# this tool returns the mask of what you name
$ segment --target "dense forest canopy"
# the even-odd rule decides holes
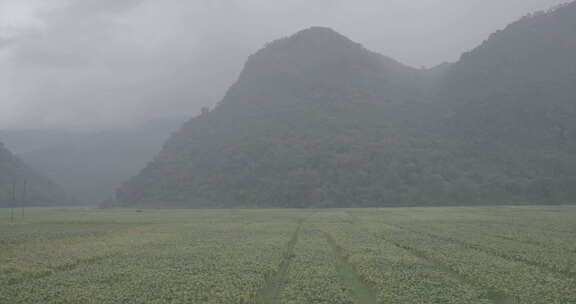
[[[547,12],[528,16],[493,35],[479,47],[463,55],[460,61],[430,69],[415,69],[373,52],[327,28],[311,28],[272,43],[249,58],[238,80],[214,109],[190,120],[166,143],[162,152],[137,176],[125,183],[117,192],[118,204],[172,207],[349,207],[450,204],[563,203],[576,201],[576,69],[576,3],[571,3]]]

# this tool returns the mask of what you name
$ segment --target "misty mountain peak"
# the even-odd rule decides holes
[[[294,35],[271,42],[249,58],[237,82],[229,91],[222,104],[230,104],[232,100],[236,104],[271,104],[319,101],[326,102],[349,102],[355,99],[385,100],[395,95],[399,87],[398,82],[403,82],[407,74],[413,74],[413,69],[386,57],[368,50],[360,44],[329,28],[321,27],[313,27],[298,32]],[[356,96],[358,91],[364,96]]]
[[[287,54],[302,56],[302,59],[307,56],[313,56],[321,54],[324,57],[333,57],[363,53],[366,54],[371,53],[365,49],[362,45],[353,41],[341,34],[330,28],[324,27],[312,27],[298,32],[290,36],[271,42],[264,48],[255,54],[252,59],[262,59],[271,56],[278,58],[275,56],[284,56]],[[319,58],[312,58],[316,60]]]
[[[329,36],[335,36],[347,39],[349,38],[347,38],[333,29],[328,27],[318,26],[312,26],[312,27],[302,30],[292,36],[302,36],[309,35],[318,36],[322,35]]]
[[[300,31],[286,38],[277,40],[270,45],[270,47],[291,47],[298,46],[311,48],[316,47],[324,47],[337,45],[342,46],[346,45],[356,47],[362,47],[361,45],[354,42],[345,36],[330,28],[326,27],[312,27]]]
[[[120,203],[128,206],[213,207],[353,207],[434,204],[492,204],[516,202],[570,202],[575,200],[576,155],[576,98],[574,66],[576,44],[572,6],[565,6],[551,12],[525,18],[495,35],[456,63],[429,70],[411,68],[371,51],[330,29],[310,28],[271,43],[250,57],[240,77],[223,100],[213,111],[192,119],[168,140],[163,149],[142,172],[119,189],[117,196]]]

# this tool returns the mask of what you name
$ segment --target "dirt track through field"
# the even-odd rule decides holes
[[[424,236],[440,240],[445,242],[452,243],[467,249],[476,250],[492,256],[515,262],[522,263],[526,265],[535,267],[552,274],[564,276],[568,278],[572,278],[576,277],[576,272],[565,270],[555,269],[541,262],[516,255],[510,255],[503,251],[499,251],[489,247],[456,238],[413,229],[408,228],[403,226],[393,225],[394,227],[416,234],[424,235]]]
[[[405,245],[382,236],[383,235],[376,235],[392,245],[405,250],[412,255],[418,258],[428,262],[441,271],[454,278],[457,280],[472,286],[480,286],[474,281],[461,275],[442,263],[430,257],[425,253],[416,248]],[[519,304],[518,300],[514,297],[494,289],[481,288],[484,290],[484,298],[495,304]],[[352,212],[347,212],[347,214],[351,220],[355,225],[362,225],[362,223]],[[405,228],[395,225],[389,225],[398,229],[407,230]]]
[[[438,261],[430,257],[425,253],[413,247],[408,246],[385,238],[385,240],[397,247],[401,248],[413,255],[432,264],[438,269],[450,276],[460,281],[472,286],[479,286],[476,282],[454,271],[449,267]],[[508,295],[495,289],[487,288],[482,288],[484,291],[484,298],[490,301],[495,304],[515,304],[519,303],[515,297]]]
[[[299,234],[304,220],[300,220],[297,228],[289,242],[287,244],[285,252],[278,271],[271,276],[267,281],[265,285],[257,294],[257,298],[256,302],[259,304],[280,304],[280,297],[287,281],[287,274],[291,263],[294,257],[294,248],[299,239]]]
[[[342,248],[339,247],[331,235],[327,233],[323,233],[334,254],[334,260],[336,269],[339,277],[344,286],[346,286],[354,298],[356,304],[377,304],[377,299],[376,294],[360,277],[353,266],[348,261],[344,255]]]

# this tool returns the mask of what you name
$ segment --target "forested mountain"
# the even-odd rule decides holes
[[[495,33],[479,47],[463,55],[460,61],[451,66],[448,76],[441,89],[441,100],[449,101],[454,105],[455,117],[460,130],[467,136],[471,133],[483,137],[533,145],[564,145],[576,140],[576,57],[576,1],[546,13],[542,12],[528,16]]]
[[[133,127],[118,127],[97,131],[70,131],[57,129],[49,130],[0,130],[0,136],[22,160],[34,168],[40,171],[63,188],[81,204],[97,204],[112,197],[115,189],[118,185],[135,174],[160,151],[162,144],[178,126],[184,120],[172,119],[145,122]]]
[[[499,196],[510,201],[537,202],[576,202],[576,141],[576,34],[576,1],[545,12],[541,12],[525,17],[493,35],[479,47],[463,55],[460,61],[451,66],[439,91],[438,101],[450,104],[452,114],[444,123],[445,132],[489,159],[485,164],[494,167],[488,177],[492,184],[489,189],[497,189]]]
[[[17,206],[39,206],[62,205],[70,204],[71,200],[66,195],[63,190],[46,178],[40,175],[31,169],[18,158],[9,151],[0,142],[0,207]]]
[[[527,17],[495,34],[478,48],[464,55],[459,62],[429,70],[413,69],[386,57],[373,53],[330,29],[312,28],[272,43],[249,58],[237,82],[216,108],[190,120],[166,143],[162,152],[138,175],[123,185],[116,194],[120,205],[136,205],[202,207],[342,207],[441,204],[557,203],[576,201],[576,160],[574,135],[575,105],[576,3],[552,11]]]

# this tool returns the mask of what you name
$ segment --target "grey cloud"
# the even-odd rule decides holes
[[[0,49],[8,46],[14,43],[15,43],[16,40],[12,38],[0,38]]]
[[[429,0],[425,1],[383,0],[190,0],[70,0],[66,6],[59,6],[38,16],[46,26],[42,29],[19,36],[17,42],[8,40],[0,43],[9,46],[10,56],[0,64],[0,80],[9,78],[10,88],[4,88],[6,82],[0,83],[0,90],[8,92],[0,96],[19,106],[0,123],[0,127],[98,127],[130,123],[161,117],[194,115],[203,106],[215,104],[236,77],[246,57],[267,42],[313,25],[329,26],[374,50],[414,66],[429,66],[457,59],[460,54],[478,44],[492,32],[528,12],[558,4],[562,0],[514,0],[496,1],[474,0]],[[4,106],[2,111],[9,111],[10,107]]]
[[[83,0],[81,1],[75,1],[68,7],[67,11],[69,14],[82,15],[89,15],[91,16],[106,13],[104,14],[110,13],[119,14],[131,9],[141,4],[145,0]]]
[[[64,8],[43,14],[42,18],[46,26],[39,35],[31,36],[21,39],[19,49],[14,58],[25,65],[48,65],[57,66],[89,64],[93,60],[99,60],[102,51],[110,41],[118,28],[115,23],[115,19],[141,4],[142,0],[83,0],[73,2]]]

